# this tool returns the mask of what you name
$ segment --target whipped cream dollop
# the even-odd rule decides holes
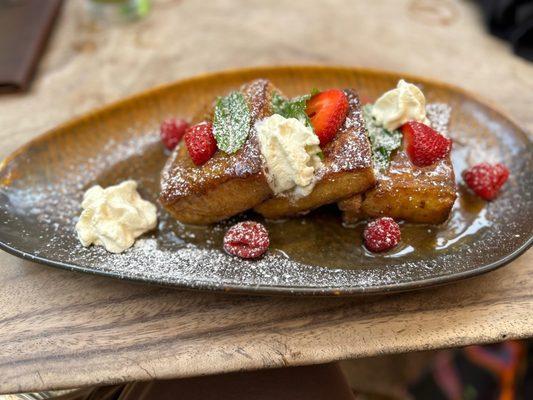
[[[255,126],[260,146],[261,153],[265,161],[267,178],[270,186],[275,194],[287,193],[297,198],[308,195],[313,189],[316,181],[315,176],[316,171],[323,166],[320,156],[321,152],[319,145],[320,141],[311,128],[307,126],[299,120],[294,118],[286,118],[277,114],[275,114],[257,122]]]
[[[377,124],[390,131],[397,129],[406,122],[414,120],[428,124],[429,122],[426,116],[426,101],[424,95],[420,89],[416,86],[403,80],[399,80],[396,88],[388,91],[381,96],[374,104],[372,111],[372,115],[375,119]]]
[[[104,188],[98,185],[92,187],[85,192],[81,206],[83,210],[76,226],[78,237],[83,246],[87,247],[92,244],[104,246],[107,251],[114,253],[120,253],[132,246],[136,238],[146,232],[155,228],[157,223],[156,206],[148,201],[142,199],[137,190],[137,183],[131,179],[116,185]]]

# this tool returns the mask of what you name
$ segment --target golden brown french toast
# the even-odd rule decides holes
[[[367,192],[342,201],[337,204],[343,213],[343,220],[349,224],[368,217],[379,217],[386,216],[401,220],[418,223],[437,224],[444,222],[448,217],[456,197],[456,187],[453,167],[449,156],[427,167],[418,167],[412,164],[406,152],[400,147],[392,157],[389,168],[383,173],[377,175],[377,183],[375,187]],[[438,109],[444,105],[428,106],[428,116],[434,128],[444,133],[447,129],[449,110],[439,113]]]
[[[419,223],[438,224],[443,222],[447,219],[456,197],[456,191],[454,173],[449,156],[428,167],[417,167],[412,165],[407,155],[403,150],[399,150],[392,158],[390,168],[386,173],[379,177],[376,187],[360,195],[339,202],[339,207],[343,212],[343,221],[350,223],[356,222],[362,218],[388,216],[396,219]]]
[[[250,136],[242,148],[233,154],[229,155],[222,151],[217,151],[211,159],[201,166],[197,166],[192,162],[186,147],[183,143],[176,148],[167,162],[162,172],[160,202],[172,216],[181,222],[192,224],[208,224],[225,219],[253,207],[268,198],[272,193],[262,169],[262,160],[254,130],[250,128]],[[274,90],[278,91],[268,80],[258,79],[241,88],[251,113],[251,128],[255,121],[271,114],[271,97]],[[208,111],[192,122],[199,122],[213,111]]]
[[[313,190],[309,195],[297,199],[286,196],[279,196],[269,199],[253,208],[265,217],[271,219],[276,219],[301,214],[323,205],[335,202],[366,190],[374,185],[375,181],[372,162],[372,155],[369,141],[367,137],[359,99],[355,91],[349,89],[344,91],[348,99],[349,108],[345,121],[333,140],[322,149],[324,154],[323,167],[317,171],[317,182]]]
[[[241,149],[231,156],[220,150],[203,165],[197,166],[193,163],[184,144],[179,146],[170,157],[162,173],[160,202],[176,219],[184,223],[197,224],[207,224],[219,221],[258,205],[256,209],[266,217],[274,219],[305,212],[325,204],[332,203],[365,190],[372,186],[375,180],[372,167],[370,144],[366,136],[358,97],[354,91],[346,89],[349,107],[346,119],[335,138],[322,149],[324,157],[322,168],[318,170],[316,176],[317,182],[312,192],[305,197],[293,200],[288,197],[277,197],[260,204],[273,195],[263,170],[263,161],[255,131],[251,128],[249,138]],[[252,114],[250,127],[258,120],[272,115],[271,98],[274,91],[281,93],[267,80],[256,80],[241,88]],[[212,108],[208,108],[194,122],[212,118]]]

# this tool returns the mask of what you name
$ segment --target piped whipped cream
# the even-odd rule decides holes
[[[156,206],[148,201],[142,199],[137,190],[137,183],[131,179],[116,185],[104,188],[98,185],[92,187],[85,192],[81,206],[83,210],[76,226],[78,237],[83,246],[87,247],[92,244],[104,246],[107,251],[114,253],[120,253],[132,246],[136,238],[146,232],[155,228],[157,223]]]
[[[426,100],[421,90],[416,86],[401,79],[395,89],[390,90],[385,93],[374,103],[372,115],[375,119],[377,124],[390,131],[397,129],[406,122],[414,120],[428,124],[430,124],[426,116]]]
[[[260,146],[260,150],[266,165],[265,170],[269,184],[275,194],[288,194],[297,198],[306,196],[312,191],[316,182],[315,176],[316,172],[323,164],[320,157],[321,151],[319,145],[320,141],[311,128],[307,126],[299,120],[294,118],[286,118],[278,114],[274,114],[256,123],[255,127]]]

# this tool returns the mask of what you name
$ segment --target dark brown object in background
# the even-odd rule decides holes
[[[512,46],[514,53],[530,61],[533,61],[533,1],[529,0],[478,0],[481,9],[484,15],[490,33],[510,42]]]
[[[62,2],[61,0],[13,0],[9,1],[1,0],[0,5],[0,92],[23,90],[27,89],[52,28]]]
[[[181,379],[131,383],[126,385],[84,389],[67,395],[58,397],[57,400],[148,400],[155,399],[162,400],[182,398],[189,400],[213,400],[217,399],[234,400],[305,400],[354,400],[355,398],[345,377],[337,364],[320,365],[266,370]]]

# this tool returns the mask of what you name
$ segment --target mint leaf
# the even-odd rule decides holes
[[[307,126],[312,127],[308,116],[305,111],[307,105],[307,101],[312,96],[310,95],[299,96],[291,99],[287,99],[281,96],[278,92],[273,92],[271,102],[273,114],[278,114],[286,118],[295,118],[299,120]]]
[[[228,154],[232,154],[239,150],[245,143],[250,130],[251,118],[251,114],[243,94],[233,90],[229,95],[219,98],[216,103],[214,112],[213,129],[213,133],[217,143],[217,147]]]
[[[403,135],[399,130],[389,131],[382,127],[377,125],[375,120],[372,115],[372,109],[373,105],[367,105],[363,107],[363,112],[369,139],[371,143],[374,163],[379,170],[386,170],[390,164],[390,159],[392,152],[399,148],[401,145]]]
[[[283,112],[283,107],[287,100],[277,92],[273,92],[272,94],[271,103],[273,114],[277,114],[282,115],[281,112]]]

